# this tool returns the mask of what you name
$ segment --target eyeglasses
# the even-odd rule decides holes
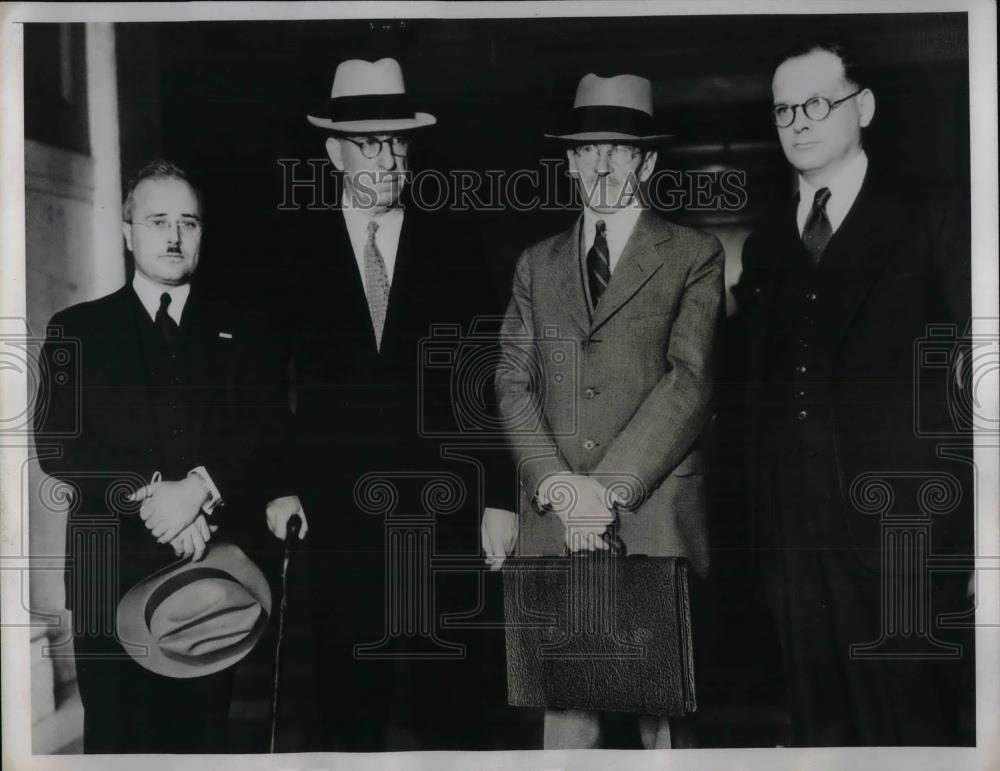
[[[638,147],[626,145],[594,144],[583,144],[574,148],[574,152],[578,160],[585,164],[592,164],[597,162],[601,148],[605,148],[608,160],[615,165],[624,165],[632,162],[641,151]]]
[[[832,110],[844,102],[860,93],[865,89],[861,88],[843,98],[833,101],[821,96],[812,97],[802,104],[792,105],[780,104],[774,106],[772,113],[774,124],[781,129],[790,126],[795,122],[795,112],[797,108],[802,108],[804,115],[812,121],[821,121],[826,119]]]
[[[396,157],[405,157],[408,153],[410,141],[405,136],[394,135],[383,139],[372,136],[366,136],[354,138],[348,137],[342,138],[358,147],[364,157],[368,159],[374,159],[380,155],[384,144],[389,144],[391,154]]]
[[[131,224],[136,225],[140,225],[149,228],[155,232],[162,235],[173,233],[179,228],[181,233],[185,235],[193,235],[201,231],[202,227],[202,223],[197,219],[190,217],[185,217],[175,221],[171,220],[166,217],[152,217],[142,221],[132,221]]]

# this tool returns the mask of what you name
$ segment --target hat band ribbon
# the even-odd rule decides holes
[[[652,117],[644,111],[625,107],[613,106],[587,106],[575,108],[572,113],[573,119],[573,125],[568,133],[592,133],[601,132],[626,134],[640,137],[652,134]]]
[[[364,95],[329,98],[329,118],[334,121],[388,120],[414,117],[414,110],[410,99],[404,94],[388,94],[384,95]]]
[[[241,583],[231,573],[215,568],[199,567],[183,571],[166,579],[155,589],[150,594],[147,600],[144,613],[144,621],[148,630],[152,617],[159,605],[168,597],[181,588],[196,581],[208,579],[219,579],[226,580],[236,583]]]

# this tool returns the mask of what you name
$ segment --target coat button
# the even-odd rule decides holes
[[[797,413],[796,418],[801,421],[806,419],[808,416],[808,414],[806,410],[802,410]]]
[[[800,373],[798,374],[803,374],[807,372],[807,367],[804,365],[800,365],[796,367],[796,372]]]
[[[584,390],[584,395],[586,399],[593,399],[597,392],[592,388],[589,387]]]
[[[593,450],[596,446],[596,442],[592,440],[588,439],[588,440],[584,441],[583,445],[584,449],[589,450]]]
[[[817,298],[817,294],[814,292],[808,292],[806,295],[806,299],[810,301],[815,301]]]

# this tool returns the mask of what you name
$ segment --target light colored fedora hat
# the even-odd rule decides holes
[[[319,108],[306,116],[313,125],[333,131],[351,133],[397,132],[416,129],[435,124],[437,118],[427,113],[414,111],[410,99],[406,94],[401,67],[395,59],[385,58],[375,62],[355,59],[342,62],[336,69],[329,99]]]
[[[653,104],[651,83],[648,79],[634,75],[624,74],[606,78],[591,73],[584,76],[578,84],[572,112],[568,120],[568,125],[559,133],[544,134],[549,138],[578,142],[610,141],[649,142],[671,138],[672,134],[653,133]]]
[[[119,603],[117,611],[117,634],[122,645],[141,666],[155,673],[173,678],[188,678],[208,675],[234,665],[250,652],[265,629],[271,610],[271,594],[267,580],[256,565],[235,545],[227,543],[209,544],[202,561],[176,563],[148,577],[130,589]]]

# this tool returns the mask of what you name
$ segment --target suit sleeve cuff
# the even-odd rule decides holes
[[[208,490],[208,496],[202,505],[201,509],[205,514],[210,516],[223,502],[221,494],[208,472],[204,466],[199,466],[189,471],[188,476],[197,476],[204,482]]]

